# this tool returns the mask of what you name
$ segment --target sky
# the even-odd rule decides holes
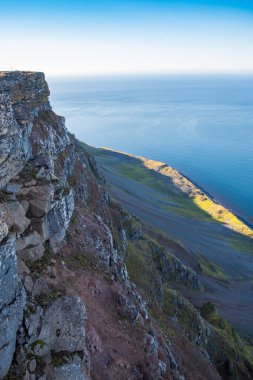
[[[253,72],[253,0],[195,0],[176,1],[154,0],[50,0],[0,0],[0,70],[31,70],[42,71],[49,75],[71,75],[140,74],[182,72],[238,72],[242,73]]]

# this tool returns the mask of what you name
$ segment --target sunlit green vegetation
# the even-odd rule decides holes
[[[187,217],[209,222],[214,221],[220,223],[236,232],[253,239],[253,231],[235,215],[224,207],[214,201],[200,190],[189,180],[176,170],[160,162],[146,159],[104,149],[93,151],[98,157],[103,157],[103,164],[108,165],[117,171],[117,174],[135,181],[139,182],[164,196],[156,201],[161,203],[160,207],[166,209],[170,212]]]

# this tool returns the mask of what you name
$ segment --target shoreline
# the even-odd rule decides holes
[[[253,224],[252,224],[245,219],[245,218],[241,216],[237,213],[233,211],[233,209],[227,206],[226,206],[220,201],[210,194],[210,192],[206,191],[202,186],[198,185],[198,183],[193,181],[192,179],[176,169],[174,170],[177,170],[179,174],[183,176],[190,182],[200,190],[212,200],[215,204],[220,205],[237,217],[238,219],[248,227],[253,230]]]
[[[221,202],[216,199],[206,190],[181,172],[175,169],[163,162],[157,161],[125,152],[105,147],[100,147],[101,150],[113,152],[139,160],[146,168],[169,178],[172,182],[174,186],[191,199],[201,209],[211,216],[212,218],[226,227],[234,231],[251,239],[253,239],[253,227],[247,220],[240,216],[231,209],[225,206]]]

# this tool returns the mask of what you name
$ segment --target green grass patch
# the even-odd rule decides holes
[[[41,273],[45,270],[50,263],[51,256],[50,255],[46,250],[45,252],[41,259],[35,261],[31,261],[27,263],[28,266],[32,273],[35,277],[39,277]]]
[[[232,213],[221,205],[215,202],[205,194],[186,178],[174,169],[155,161],[143,159],[122,153],[108,150],[98,149],[93,152],[99,159],[102,166],[107,167],[115,172],[119,175],[145,185],[159,193],[167,196],[168,204],[163,206],[168,212],[206,222],[214,221],[243,235],[248,236],[253,239],[253,231]],[[175,207],[170,203],[175,203]]]
[[[159,207],[167,211],[176,215],[194,219],[205,222],[213,222],[213,218],[197,206],[193,201],[193,200],[177,189],[175,185],[171,181],[169,177],[164,176],[149,168],[145,167],[141,161],[135,158],[119,154],[114,152],[96,149],[93,153],[97,156],[100,165],[107,169],[111,170],[121,176],[139,183],[155,191],[154,201],[157,205]]]
[[[90,267],[91,265],[91,264],[90,260],[86,257],[84,253],[80,252],[65,256],[63,257],[65,258],[63,258],[67,265],[69,265],[75,269],[86,269]]]
[[[209,276],[224,282],[228,282],[230,278],[229,277],[219,266],[209,261],[208,259],[201,255],[197,255],[196,257],[200,265],[203,272],[206,276]]]
[[[233,362],[235,356],[240,359],[242,367],[248,362],[253,367],[253,345],[241,338],[234,327],[223,318],[219,314],[214,303],[208,302],[202,306],[201,310],[201,314],[204,319],[212,325],[214,326],[216,332],[221,339],[225,342],[227,354],[231,356],[231,362]],[[230,378],[236,378],[235,376]]]
[[[38,345],[42,350],[46,345],[46,342],[42,341],[44,340],[38,339],[35,341],[30,345],[32,350],[34,351]]]
[[[154,266],[153,262],[152,257],[144,253],[148,252],[148,247],[145,241],[140,241],[136,244],[133,244],[131,241],[128,245],[127,255],[126,256],[125,261],[128,272],[131,279],[133,281],[148,294],[151,292],[150,287],[152,283],[152,278],[154,271]]]

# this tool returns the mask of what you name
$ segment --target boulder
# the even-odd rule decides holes
[[[34,351],[36,355],[41,356],[49,355],[51,350],[56,351],[66,350],[70,352],[83,351],[85,348],[85,340],[86,336],[85,334],[86,308],[80,298],[72,296],[66,296],[56,300],[46,311],[43,317],[41,331],[38,337],[38,342],[44,342],[41,344],[36,345],[36,341],[32,342],[34,346]]]
[[[31,216],[39,218],[43,216],[48,213],[51,208],[54,197],[54,187],[51,183],[47,185],[32,185],[28,187],[25,187],[20,190],[20,198],[29,202],[29,211]]]
[[[24,249],[18,252],[18,256],[23,260],[26,262],[36,261],[37,260],[41,259],[44,253],[45,249],[43,243],[39,244],[39,245]]]
[[[30,234],[17,240],[16,249],[17,251],[21,251],[22,250],[29,246],[32,247],[39,245],[42,243],[42,239],[40,235],[35,231]]]
[[[21,203],[17,202],[8,202],[10,203],[6,203],[0,204],[0,214],[4,220],[8,227],[8,229],[21,234],[22,233],[26,230],[30,223],[30,218],[29,220],[26,216],[26,212],[24,208]]]
[[[32,225],[34,229],[40,234],[43,240],[50,239],[51,244],[54,245],[62,241],[65,236],[65,233],[69,225],[74,209],[74,193],[72,189],[70,189],[68,194],[62,196],[59,200],[55,201],[50,210],[45,216],[38,218],[32,218]]]
[[[20,190],[21,189],[21,185],[20,184],[14,183],[9,182],[9,183],[6,184],[5,189],[4,189],[6,193],[11,194],[17,194]]]
[[[48,213],[51,208],[54,197],[54,187],[50,184],[51,185],[41,186],[36,186],[32,187],[30,192],[29,193],[29,201],[30,207],[29,211],[33,217],[41,217],[46,214]]]

